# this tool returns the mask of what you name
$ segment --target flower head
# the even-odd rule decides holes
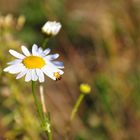
[[[85,94],[87,94],[91,92],[91,88],[90,85],[84,83],[80,85],[80,91]]]
[[[8,72],[12,74],[18,74],[16,78],[17,79],[21,78],[21,77],[25,76],[25,81],[27,82],[33,80],[31,81],[35,81],[39,80],[39,82],[43,82],[45,81],[44,74],[54,80],[60,80],[61,75],[64,73],[61,69],[65,68],[64,67],[62,62],[58,61],[53,61],[59,57],[59,54],[53,54],[47,55],[50,53],[50,49],[48,47],[47,49],[43,51],[43,49],[35,44],[32,47],[32,52],[29,51],[25,46],[21,46],[21,47],[23,54],[21,54],[13,50],[9,50],[10,54],[17,58],[11,62],[8,63],[9,66],[4,69],[5,72]]]
[[[60,30],[62,25],[58,22],[54,21],[50,21],[46,22],[42,28],[42,32],[46,33],[48,36],[53,36],[57,35]]]

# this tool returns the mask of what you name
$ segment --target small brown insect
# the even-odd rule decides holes
[[[63,78],[61,77],[57,78],[56,77],[56,81],[61,80]]]
[[[54,75],[56,79],[56,81],[63,79],[62,78],[59,72],[55,72]]]

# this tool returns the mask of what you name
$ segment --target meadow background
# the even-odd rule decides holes
[[[140,140],[140,54],[140,0],[55,0],[0,0],[0,140],[45,140],[46,138],[41,132],[36,115],[36,110],[31,92],[31,83],[25,83],[23,78],[19,80],[15,80],[15,76],[2,71],[6,67],[6,63],[14,59],[8,52],[9,49],[14,49],[21,52],[20,46],[24,44],[31,48],[33,43],[41,45],[46,36],[41,33],[41,28],[47,20],[54,20],[62,22],[62,28],[59,34],[48,42],[48,47],[55,53],[60,53],[60,60],[64,62],[65,68],[65,73],[60,81],[56,82],[46,77],[46,82],[44,83],[45,91],[46,107],[51,113],[53,129],[53,134],[54,140]],[[77,115],[73,122],[69,125],[69,119],[72,108],[80,92],[79,87],[81,83],[89,83],[92,88],[91,94],[87,95],[79,110]]]

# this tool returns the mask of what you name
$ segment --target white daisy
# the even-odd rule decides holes
[[[42,28],[42,31],[48,35],[53,36],[55,36],[57,33],[58,35],[58,33],[60,30],[62,25],[61,24],[61,23],[54,21],[49,21],[47,22],[46,22]]]
[[[21,78],[21,77],[25,76],[25,81],[28,82],[32,80],[32,81],[36,81],[39,80],[39,82],[44,82],[45,78],[44,79],[44,74],[54,80],[59,80],[61,79],[61,75],[64,73],[61,69],[65,68],[64,67],[62,62],[58,61],[53,61],[59,57],[59,54],[53,54],[47,55],[50,53],[50,49],[48,47],[47,49],[43,51],[43,49],[35,44],[32,47],[32,52],[29,51],[25,46],[21,46],[21,47],[23,54],[21,54],[13,50],[9,50],[10,54],[17,58],[13,61],[8,63],[9,66],[4,69],[5,72],[8,72],[12,74],[18,74],[16,78],[17,79]]]

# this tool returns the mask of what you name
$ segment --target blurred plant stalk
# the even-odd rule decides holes
[[[39,86],[40,96],[42,106],[43,112],[44,113],[46,114],[47,110],[46,109],[44,96],[44,92],[43,85],[41,85]]]
[[[79,108],[79,107],[83,100],[85,96],[85,94],[81,93],[76,102],[72,111],[70,119],[73,120]]]
[[[83,100],[85,96],[86,95],[90,93],[91,92],[91,88],[88,84],[84,83],[80,85],[80,89],[81,93],[78,98],[71,113],[70,119],[73,120],[79,108],[79,107]]]

